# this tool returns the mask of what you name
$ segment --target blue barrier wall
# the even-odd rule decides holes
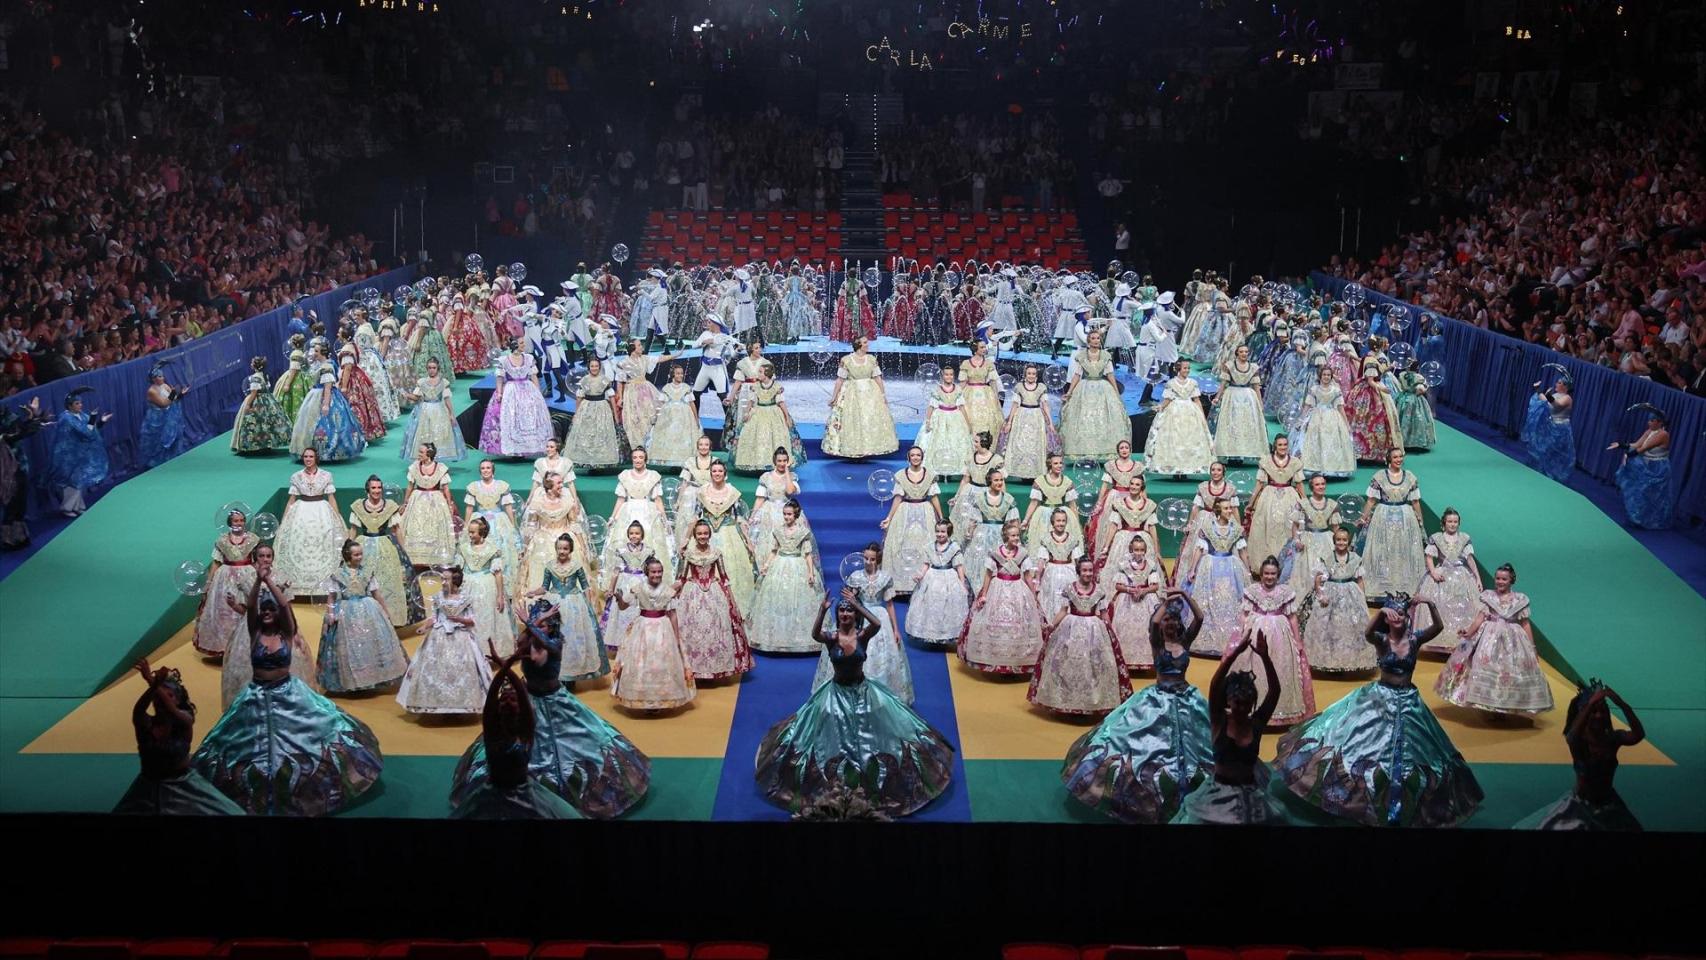
[[[106,487],[142,472],[135,447],[146,409],[145,393],[150,369],[156,362],[168,362],[168,382],[191,389],[181,400],[192,445],[230,429],[235,411],[242,399],[252,356],[266,356],[268,381],[275,380],[287,367],[286,329],[292,307],[271,310],[185,344],[130,361],[60,379],[0,401],[10,406],[22,405],[39,396],[44,413],[55,419],[62,410],[64,399],[73,389],[88,387],[94,392],[84,395],[85,409],[112,413],[114,418],[101,429],[112,468]],[[413,278],[415,268],[401,268],[306,299],[299,305],[316,313],[333,330],[340,305],[362,287],[372,286],[387,292]],[[31,481],[37,492],[29,506],[36,517],[57,510],[58,498],[42,495],[48,488],[51,445],[56,427],[50,425],[24,442],[22,451],[31,464]]]
[[[1445,382],[1433,391],[1434,401],[1493,425],[1513,437],[1519,433],[1534,382],[1543,379],[1542,366],[1549,363],[1566,367],[1574,381],[1573,425],[1578,467],[1596,478],[1611,482],[1623,456],[1605,448],[1615,440],[1631,441],[1645,428],[1646,412],[1626,412],[1633,403],[1648,402],[1667,412],[1672,442],[1673,489],[1680,517],[1706,518],[1706,399],[1612,369],[1584,362],[1537,344],[1525,342],[1441,315],[1443,349],[1429,351],[1444,367]],[[1347,282],[1315,271],[1310,277],[1315,288],[1337,295]],[[1414,344],[1422,357],[1420,324],[1412,323],[1402,336],[1385,335]],[[1368,290],[1366,308],[1372,310],[1401,301]],[[1408,303],[1413,320],[1423,310]]]

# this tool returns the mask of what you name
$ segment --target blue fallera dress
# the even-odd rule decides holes
[[[1068,751],[1060,774],[1067,790],[1081,802],[1123,823],[1167,823],[1177,814],[1187,795],[1212,779],[1213,762],[1208,704],[1198,690],[1184,681],[1190,653],[1174,655],[1163,649],[1157,663],[1158,682],[1126,700],[1095,728],[1078,739]]]
[[[1615,790],[1607,789],[1605,795],[1596,798],[1582,795],[1579,781],[1564,796],[1554,803],[1516,823],[1513,829],[1559,831],[1641,831],[1642,827]],[[1618,761],[1614,752],[1607,757],[1573,761],[1573,767],[1578,776],[1588,773],[1596,773],[1594,780],[1609,784]]]
[[[589,819],[615,819],[640,803],[649,788],[650,761],[633,743],[566,689],[561,682],[562,635],[536,633],[550,652],[542,665],[523,657],[521,664],[535,716],[535,730],[529,761],[530,781],[547,789]],[[459,812],[467,805],[483,806],[500,802],[489,795],[500,791],[491,784],[483,738],[478,738],[462,755],[454,774],[450,798],[453,817],[476,815]]]
[[[192,768],[250,814],[315,816],[333,813],[346,806],[379,780],[384,758],[374,732],[292,674],[279,681],[251,681],[207,735],[191,760]],[[292,660],[291,643],[271,652],[258,640],[251,645],[251,663],[255,671],[289,669]]]
[[[1536,394],[1530,397],[1519,439],[1527,445],[1531,463],[1540,472],[1561,483],[1566,483],[1575,465],[1575,450],[1570,411],[1554,411],[1546,395]]]
[[[147,467],[154,467],[186,451],[189,447],[185,416],[180,402],[174,399],[164,408],[148,404],[138,440],[138,451]]]
[[[1673,503],[1670,487],[1671,471],[1669,444],[1649,449],[1642,453],[1631,453],[1615,474],[1630,521],[1636,526],[1649,529],[1667,529],[1673,524]]]
[[[951,777],[954,747],[891,690],[864,677],[867,644],[861,641],[852,652],[843,652],[837,642],[828,644],[834,674],[833,682],[820,686],[796,712],[773,726],[762,741],[755,760],[755,778],[766,800],[794,812],[841,787],[863,790],[870,805],[891,816],[903,816],[922,809],[947,789]]]
[[[183,768],[189,752],[191,730],[187,724],[180,728],[175,725],[168,736],[157,738],[138,730],[138,749],[142,770],[115,807],[113,813],[137,815],[184,815],[199,816],[242,815],[246,812],[194,770]]]
[[[311,387],[298,409],[291,433],[290,449],[293,456],[300,459],[305,449],[311,446],[316,448],[321,463],[339,462],[359,456],[367,447],[366,437],[349,401],[336,382],[336,369],[329,362],[321,360],[309,369]],[[324,415],[320,413],[323,397],[329,397]]]
[[[577,820],[586,819],[581,813],[539,781],[529,777],[521,783],[509,788],[500,787],[489,780],[484,780],[473,787],[450,813],[450,819],[513,820],[533,820],[546,819]]]
[[[1189,793],[1170,823],[1181,824],[1287,825],[1300,822],[1290,812],[1266,765],[1258,759],[1261,735],[1258,731],[1250,744],[1241,746],[1224,733],[1212,739],[1212,753],[1216,763],[1226,760],[1249,764],[1254,776],[1249,784],[1229,783],[1214,779]]]
[[[97,427],[93,425],[89,414],[64,411],[58,418],[52,450],[52,478],[56,486],[83,489],[100,484],[109,476],[109,462],[104,440]]]
[[[1364,685],[1286,734],[1279,742],[1274,768],[1293,794],[1332,815],[1370,825],[1433,827],[1459,825],[1474,813],[1484,796],[1474,774],[1413,685],[1397,686],[1378,681]],[[1383,639],[1377,662],[1381,671],[1410,676],[1421,646],[1412,636],[1410,653],[1399,656]]]

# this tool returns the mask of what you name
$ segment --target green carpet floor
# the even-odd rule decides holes
[[[136,772],[132,755],[21,755],[20,749],[156,647],[189,619],[194,604],[173,591],[170,572],[183,560],[205,559],[217,530],[216,510],[230,499],[278,508],[295,463],[283,454],[251,459],[231,455],[222,437],[116,488],[0,585],[0,811],[108,809]],[[1676,761],[1676,767],[1624,768],[1619,785],[1650,829],[1706,830],[1706,689],[1706,602],[1584,497],[1442,425],[1436,450],[1411,457],[1431,517],[1451,505],[1463,513],[1484,570],[1509,561],[1517,570],[1550,659],[1569,676],[1605,678],[1639,710],[1655,745]],[[1095,821],[1058,790],[1058,765],[1048,761],[982,760],[965,764],[975,820]],[[387,762],[384,786],[350,813],[375,816],[440,816],[452,758],[399,757]],[[1570,783],[1567,767],[1485,764],[1476,766],[1490,797],[1475,826],[1504,827],[1554,798]],[[644,817],[709,818],[720,760],[661,760]],[[356,462],[332,465],[345,507],[370,472],[397,481],[404,471],[395,430]],[[613,504],[610,476],[582,479],[580,492],[589,511],[607,513]],[[529,485],[529,464],[500,464],[499,475],[522,491]],[[1157,482],[1150,491],[1158,499],[1187,492],[1193,484]],[[1331,486],[1331,495],[1361,491],[1370,471]],[[471,460],[457,466],[459,482],[473,476]],[[459,383],[459,406],[466,403],[467,379]]]

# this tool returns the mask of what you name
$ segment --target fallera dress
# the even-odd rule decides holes
[[[883,536],[883,570],[890,576],[895,593],[911,594],[914,590],[926,561],[933,549],[937,509],[931,506],[941,492],[936,478],[927,468],[921,467],[915,471],[910,468],[894,473],[894,496],[898,501]]]
[[[320,585],[338,571],[345,529],[331,501],[336,488],[330,471],[317,469],[312,473],[302,469],[293,473],[289,482],[289,491],[297,500],[285,510],[274,538],[275,560],[275,579],[282,585],[288,585],[297,595],[319,595],[326,592]]]
[[[885,685],[867,680],[862,669],[868,655],[867,643],[858,643],[850,653],[834,642],[829,653],[834,672],[833,681],[819,686],[795,713],[774,725],[762,740],[755,762],[755,778],[767,801],[794,812],[841,788],[860,789],[871,804],[891,816],[903,816],[922,809],[947,789],[952,771],[954,747]]]
[[[413,562],[424,565],[446,564],[455,556],[456,546],[450,488],[451,483],[449,468],[436,462],[426,471],[417,460],[408,469],[408,479],[413,488],[405,505],[401,520],[401,544]]]
[[[1197,556],[1194,569],[1186,579],[1183,589],[1191,595],[1203,613],[1203,622],[1192,653],[1218,657],[1234,646],[1241,629],[1240,605],[1250,581],[1248,570],[1237,554],[1246,546],[1242,529],[1236,522],[1226,523],[1205,517],[1199,522]]]
[[[1107,350],[1096,351],[1094,357],[1088,348],[1077,351],[1072,357],[1081,378],[1061,406],[1059,431],[1062,454],[1069,459],[1089,458],[1105,459],[1113,456],[1120,440],[1131,440],[1131,425],[1118,387],[1110,380],[1115,366],[1112,356]],[[1203,431],[1205,442],[1208,434],[1205,425]]]
[[[1330,382],[1324,386],[1317,383],[1307,389],[1301,415],[1303,419],[1298,436],[1296,456],[1301,460],[1306,476],[1321,474],[1333,479],[1349,478],[1355,472],[1357,456],[1349,426],[1344,416],[1342,394],[1336,382]]]
[[[974,449],[972,431],[963,408],[966,397],[960,386],[938,384],[929,392],[926,417],[916,441],[919,448],[924,451],[924,467],[939,476],[958,477],[963,473]]]
[[[1106,620],[1109,610],[1108,595],[1100,585],[1094,585],[1086,592],[1075,583],[1063,590],[1063,601],[1067,614],[1056,628],[1047,635],[1033,671],[1027,701],[1058,713],[1095,716],[1111,711],[1132,694],[1126,665]]]
[[[997,445],[1007,464],[1009,478],[1028,481],[1045,475],[1048,455],[1061,452],[1061,441],[1047,407],[1047,387],[1041,383],[1027,385],[1022,382],[1014,386],[1010,423],[1000,435]]]
[[[602,376],[587,376],[582,378],[576,389],[576,402],[574,415],[563,451],[574,464],[583,469],[603,469],[613,467],[623,462],[611,401],[614,391],[609,381]]]
[[[1303,602],[1299,617],[1304,619],[1304,646],[1310,667],[1318,672],[1330,673],[1367,671],[1376,667],[1376,653],[1363,637],[1369,618],[1367,600],[1357,580],[1362,568],[1362,559],[1354,550],[1342,555],[1332,552],[1313,560],[1313,568],[1322,578],[1321,585]]]
[[[771,530],[768,566],[759,578],[749,618],[749,641],[754,649],[770,653],[802,653],[815,651],[817,643],[811,633],[823,592],[823,581],[815,538],[802,518],[791,525],[784,524]]]
[[[807,460],[802,438],[784,405],[782,387],[779,381],[756,381],[748,388],[752,398],[751,410],[741,422],[733,439],[729,441],[734,469],[747,473],[762,472],[771,466],[775,450],[779,448],[789,451],[792,463],[796,468]]]
[[[441,594],[435,598],[433,620],[419,650],[405,673],[397,694],[397,701],[408,713],[431,714],[480,714],[484,707],[491,676],[486,652],[475,639],[471,628],[456,623],[450,618],[470,616],[469,601],[467,595],[447,596]]]
[[[1449,656],[1458,646],[1457,630],[1467,628],[1481,608],[1481,583],[1472,565],[1475,551],[1471,537],[1460,529],[1454,536],[1441,531],[1430,535],[1424,552],[1433,562],[1435,571],[1444,577],[1439,583],[1425,572],[1414,594],[1417,599],[1431,600],[1437,608],[1443,621],[1441,634],[1422,647],[1422,652]],[[1424,629],[1432,623],[1432,615],[1423,607],[1417,611],[1416,623],[1417,629]]]
[[[1111,626],[1123,660],[1129,670],[1149,669],[1155,666],[1149,640],[1152,618],[1161,605],[1162,596],[1160,592],[1164,579],[1160,563],[1154,557],[1145,556],[1141,564],[1128,555],[1120,561],[1112,584],[1138,588],[1147,586],[1155,589],[1140,598],[1122,592],[1113,599]]]
[[[723,569],[737,609],[743,617],[749,615],[757,584],[757,570],[755,558],[745,530],[747,517],[743,499],[738,489],[727,484],[719,491],[708,483],[700,491],[697,501],[698,519],[703,519],[712,530],[711,545],[723,558]]]
[[[1488,589],[1480,595],[1485,618],[1476,634],[1462,641],[1449,658],[1436,683],[1435,692],[1445,700],[1459,706],[1494,712],[1531,715],[1549,711],[1555,706],[1534,645],[1521,625],[1530,617],[1528,596],[1514,590],[1502,595]]]
[[[638,805],[649,791],[650,761],[633,743],[564,687],[560,680],[561,637],[546,636],[548,655],[542,665],[523,657],[521,664],[536,722],[529,760],[529,777],[572,805],[583,816],[594,819],[615,819]],[[450,801],[454,810],[474,801],[490,781],[483,738],[477,737],[459,760],[453,778]]]
[[[1075,540],[1082,542],[1084,534],[1078,514],[1076,485],[1070,477],[1063,473],[1059,479],[1051,478],[1046,472],[1030,483],[1029,501],[1036,504],[1024,533],[1024,541],[1028,544],[1034,544],[1047,537],[1052,530],[1052,517],[1057,508],[1066,510],[1068,535]]]
[[[394,625],[399,627],[422,620],[425,614],[411,558],[399,541],[397,534],[399,506],[391,501],[382,501],[377,510],[364,498],[351,505],[348,520],[355,537],[363,546],[362,569],[374,594],[382,599]]]
[[[228,649],[245,650],[241,643],[248,638],[247,615],[234,609],[226,601],[230,599],[245,605],[256,576],[251,557],[261,542],[258,535],[245,531],[239,538],[227,533],[217,538],[212,548],[212,559],[221,564],[208,579],[201,606],[196,619],[192,645],[203,655],[221,655]]]
[[[1280,696],[1269,723],[1276,726],[1293,724],[1315,714],[1315,697],[1309,661],[1302,640],[1293,630],[1288,616],[1296,612],[1297,597],[1290,587],[1282,582],[1269,589],[1258,582],[1246,586],[1241,602],[1242,635],[1254,637],[1259,634],[1265,636],[1270,656],[1279,680]],[[1235,669],[1252,670],[1255,676],[1258,702],[1266,695],[1267,678],[1252,650],[1247,649],[1234,664]],[[1230,647],[1223,656],[1231,656]]]
[[[744,621],[735,604],[728,579],[722,571],[722,553],[714,545],[702,550],[694,543],[682,550],[677,576],[684,581],[676,603],[677,620],[688,663],[696,681],[716,680],[739,675],[753,669],[753,660],[747,640]]]
[[[335,589],[332,603],[334,614],[324,622],[316,666],[317,678],[326,693],[353,693],[376,689],[398,681],[407,669],[407,658],[395,630],[381,605],[372,595],[367,578],[360,572],[344,568],[332,578]]]
[[[398,455],[404,460],[415,460],[420,444],[433,443],[436,448],[435,460],[445,463],[461,461],[467,457],[466,444],[459,426],[445,405],[451,394],[451,384],[440,376],[416,380],[412,391],[418,398],[406,424]]]
[[[1165,403],[1157,413],[1145,443],[1144,457],[1149,473],[1157,475],[1198,475],[1207,473],[1213,460],[1211,436],[1199,401],[1200,389],[1193,379],[1176,377],[1167,381],[1164,388]]]
[[[1004,545],[990,552],[983,565],[991,580],[982,607],[974,607],[958,639],[957,652],[963,663],[981,672],[1031,675],[1044,642],[1042,613],[1036,597],[1022,576],[1030,562],[1022,549],[1009,550]]]
[[[251,680],[211,729],[191,759],[193,769],[251,815],[317,816],[336,813],[376,784],[383,766],[383,756],[373,731],[291,673],[283,679],[265,683]],[[293,654],[291,644],[274,651],[255,641],[248,652],[253,670],[289,669]]]
[[[246,380],[246,395],[236,414],[231,439],[231,448],[234,452],[245,453],[263,452],[288,447],[292,424],[278,400],[270,390],[264,376],[257,372],[251,374]]]
[[[291,434],[290,451],[298,460],[309,446],[315,447],[321,463],[342,461],[358,456],[366,449],[367,437],[348,400],[337,385],[335,368],[330,362],[322,360],[308,368],[308,381],[316,385],[306,393],[298,410]]]
[[[1468,820],[1484,797],[1474,774],[1408,678],[1414,667],[1418,650],[1412,633],[1403,652],[1395,651],[1384,637],[1378,647],[1380,669],[1406,677],[1402,686],[1378,680],[1358,688],[1315,717],[1294,728],[1279,740],[1274,767],[1278,777],[1296,796],[1334,816],[1373,826],[1451,827]]]
[[[1262,382],[1260,370],[1254,363],[1233,360],[1225,369],[1223,384],[1219,397],[1217,426],[1213,438],[1213,451],[1216,457],[1228,459],[1259,460],[1268,452],[1268,444],[1265,420],[1259,393]]]
[[[632,710],[668,710],[686,705],[695,699],[696,691],[683,644],[669,617],[673,604],[672,586],[667,581],[654,588],[646,581],[629,589],[630,605],[639,609],[619,647],[614,671],[616,676],[611,692],[616,704]]]
[[[899,445],[892,416],[880,385],[881,371],[876,358],[854,354],[842,358],[838,373],[843,385],[830,413],[821,447],[825,455],[846,459],[862,459],[896,452]]]
[[[865,667],[867,681],[880,683],[905,703],[911,704],[915,697],[910,666],[903,644],[891,628],[887,607],[894,597],[893,583],[888,573],[880,569],[873,575],[861,569],[848,576],[845,585],[857,591],[862,604],[877,617],[880,632],[868,643]],[[834,680],[835,666],[828,644],[824,646],[813,681],[813,691]]]
[[[562,643],[560,679],[566,683],[595,679],[610,673],[608,654],[588,596],[589,582],[580,554],[574,554],[567,563],[560,563],[553,557],[544,567],[541,585],[545,592],[545,598],[553,604],[559,615]]]
[[[908,636],[919,642],[940,646],[956,644],[965,631],[970,610],[971,592],[965,577],[961,547],[951,539],[943,544],[932,544],[925,556],[925,569],[917,582],[909,602],[904,628]]]
[[[679,466],[692,460],[696,455],[696,444],[703,431],[693,401],[691,385],[671,382],[660,389],[661,401],[657,415],[646,440],[649,462],[655,466]]]
[[[1124,823],[1167,823],[1178,814],[1188,794],[1213,780],[1213,764],[1208,703],[1196,688],[1184,681],[1190,658],[1189,652],[1172,653],[1162,649],[1157,666],[1157,682],[1128,698],[1094,729],[1080,737],[1068,751],[1060,774],[1068,792],[1086,805]]]
[[[1370,598],[1384,597],[1400,592],[1411,594],[1418,588],[1425,571],[1423,530],[1411,504],[1420,500],[1419,485],[1414,474],[1405,469],[1395,481],[1387,470],[1381,470],[1373,476],[1365,495],[1376,501],[1367,528],[1364,555],[1365,590]]]

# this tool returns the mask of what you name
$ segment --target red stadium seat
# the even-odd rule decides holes
[[[404,960],[491,960],[491,951],[486,949],[485,943],[458,943],[434,940],[412,942],[404,956]]]
[[[312,960],[313,954],[308,943],[300,941],[262,939],[238,939],[226,943],[219,948],[218,955],[236,960]]]
[[[38,960],[45,957],[49,949],[55,942],[54,938],[44,937],[9,937],[0,939],[0,960]]]
[[[214,956],[218,950],[219,942],[211,938],[168,938],[147,941],[136,948],[135,955],[139,958],[157,958],[157,960],[192,960]]]
[[[1077,948],[1068,944],[1054,943],[1016,943],[1003,945],[1002,950],[1003,960],[1078,960],[1079,952]]]
[[[768,944],[752,942],[709,941],[695,945],[692,952],[692,960],[768,960],[771,951]]]
[[[668,956],[661,945],[655,944],[595,944],[589,946],[584,956],[586,960],[668,960]]]
[[[54,942],[48,949],[46,955],[51,960],[131,960],[135,955],[135,943],[127,940],[103,940],[90,938]]]
[[[620,946],[629,947],[656,947],[662,950],[666,960],[689,960],[692,945],[683,941],[639,940],[641,941],[623,941]]]
[[[531,956],[536,960],[582,960],[586,955],[588,949],[594,946],[607,945],[597,941],[547,941],[538,945]]]
[[[1184,948],[1165,946],[1098,945],[1084,947],[1081,952],[1081,960],[1189,960]]]
[[[1303,952],[1305,948],[1294,945],[1250,945],[1236,948],[1241,960],[1287,960],[1288,955],[1294,952]]]
[[[310,950],[315,960],[368,960],[374,956],[378,945],[371,941],[350,939],[329,939],[310,942]]]

